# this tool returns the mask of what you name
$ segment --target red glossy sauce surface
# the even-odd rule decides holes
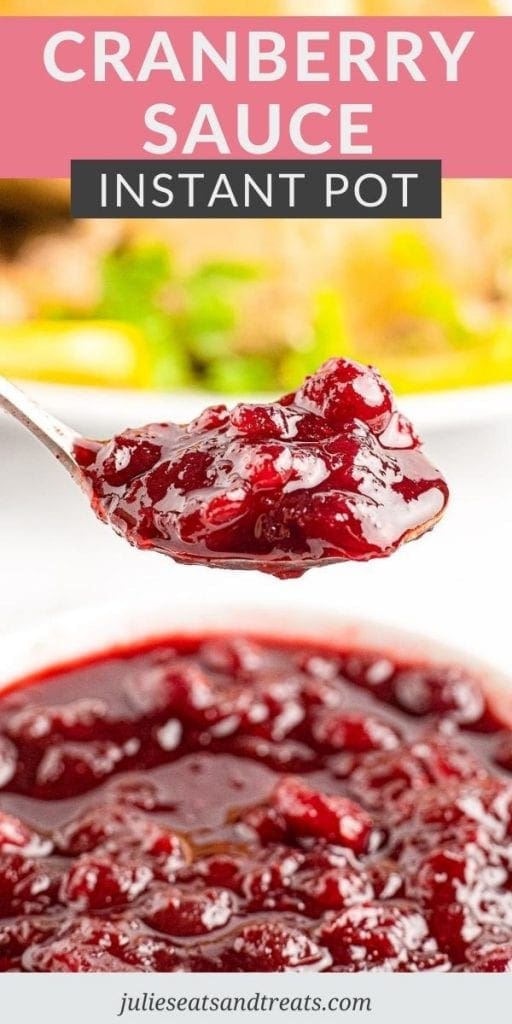
[[[85,442],[76,448],[76,456],[84,472],[92,504],[98,516],[134,545],[166,553],[177,560],[230,568],[254,568],[283,577],[299,576],[311,566],[342,560],[362,560],[390,555],[398,546],[428,529],[441,517],[449,494],[442,476],[428,461],[409,421],[396,410],[390,389],[375,369],[342,359],[331,359],[295,392],[269,404],[240,404],[229,410],[224,406],[210,407],[188,425],[155,424],[122,433],[105,444]]]
[[[383,655],[214,637],[170,640],[165,646],[99,659],[13,690],[0,698],[0,968],[5,971],[363,971],[512,970],[512,823],[511,734],[490,715],[477,682],[461,668],[402,665]]]

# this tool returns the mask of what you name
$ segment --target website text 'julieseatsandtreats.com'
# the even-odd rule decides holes
[[[286,1021],[347,1018],[425,1024],[462,1014],[467,1024],[500,1014],[512,968],[512,672],[507,581],[512,574],[512,252],[512,137],[506,129],[511,82],[512,11],[508,0],[423,5],[422,0],[342,0],[310,14],[298,0],[255,0],[227,11],[214,0],[179,0],[164,12],[156,0],[111,0],[111,9],[74,10],[74,0],[55,0],[54,11],[38,11],[36,0],[4,0],[0,17],[0,807],[0,997],[4,1021],[91,1023],[149,1019]]]
[[[118,1016],[144,1013],[216,1013],[220,1012],[224,1014],[283,1013],[303,1014],[324,1012],[337,1014],[342,1013],[363,1013],[368,1014],[372,1012],[372,999],[367,996],[352,996],[348,995],[332,996],[326,999],[316,995],[281,996],[267,994],[256,991],[251,995],[219,995],[161,996],[146,992],[134,996],[126,993],[122,994]]]

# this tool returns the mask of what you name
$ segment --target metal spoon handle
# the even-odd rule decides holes
[[[43,409],[34,401],[7,379],[0,375],[0,408],[13,417],[47,447],[52,454],[70,474],[76,482],[81,482],[81,472],[73,456],[74,445],[81,438],[76,432]]]

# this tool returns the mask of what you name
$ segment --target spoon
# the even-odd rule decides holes
[[[73,456],[74,446],[80,439],[80,435],[41,407],[7,379],[0,375],[0,408],[15,419],[35,436],[51,453],[73,478],[74,482],[83,486],[83,475]]]
[[[254,569],[285,578],[299,576],[314,566],[386,556],[432,528],[444,512],[449,493],[445,481],[423,454],[409,424],[411,443],[394,448],[384,447],[368,425],[349,418],[333,426],[321,419],[330,443],[288,434],[287,410],[293,425],[308,419],[307,407],[277,404],[277,411],[286,422],[281,442],[254,443],[235,418],[261,416],[261,405],[240,404],[231,413],[223,406],[210,407],[189,424],[161,423],[126,431],[107,442],[88,440],[47,412],[4,377],[0,376],[0,408],[16,419],[47,448],[89,498],[94,514],[135,547],[160,552],[183,564],[196,564],[225,569]],[[299,502],[292,525],[287,502],[298,492]],[[285,471],[278,461],[284,456]],[[345,457],[339,460],[338,445]]]
[[[84,490],[85,482],[84,475],[74,456],[75,445],[83,440],[82,436],[47,411],[4,376],[0,375],[0,409],[14,418],[46,447],[80,487]],[[238,569],[254,568],[246,559],[233,557],[229,559],[229,568]],[[184,564],[204,564],[205,558],[184,557],[177,559]],[[214,567],[225,568],[228,561],[226,558],[216,560],[213,555],[210,564]],[[293,571],[294,567],[286,563],[286,569]],[[280,569],[280,562],[275,565]]]

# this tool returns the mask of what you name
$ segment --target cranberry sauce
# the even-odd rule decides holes
[[[377,654],[232,638],[172,639],[162,646],[102,658],[12,690],[0,698],[0,968],[5,971],[431,971],[511,971],[512,967],[512,735],[492,717],[477,681],[460,668],[407,665]]]
[[[362,560],[390,555],[398,546],[431,528],[444,511],[448,495],[446,483],[425,457],[411,425],[395,408],[391,390],[375,370],[343,359],[331,359],[295,392],[269,404],[239,404],[230,411],[224,406],[210,407],[188,425],[155,424],[122,433],[105,444],[85,441],[75,448],[95,513],[134,545],[163,552],[182,562],[197,562],[227,568],[254,568],[283,577],[299,576],[312,566],[340,560]]]

